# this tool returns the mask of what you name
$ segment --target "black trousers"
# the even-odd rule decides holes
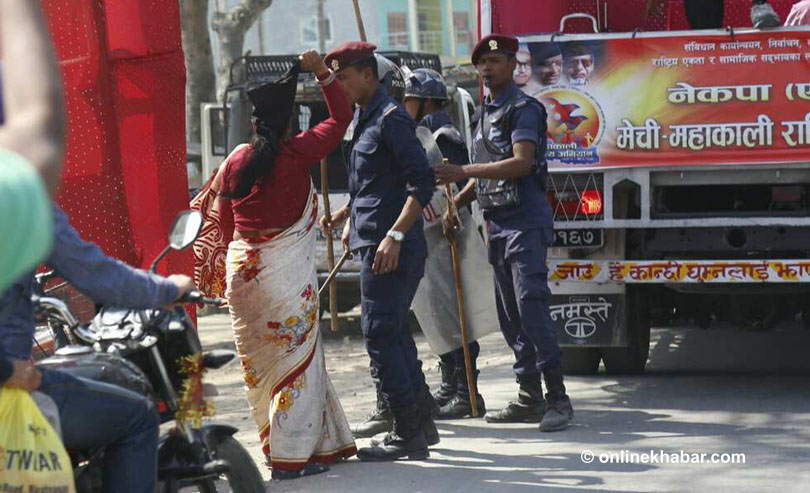
[[[724,8],[724,0],[684,0],[684,5],[688,22],[689,22],[691,29],[718,29],[723,28]],[[753,5],[768,3],[767,0],[752,0]]]
[[[709,29],[719,29],[723,27],[724,9],[724,0],[684,0],[684,6],[688,22],[691,28],[696,30]]]

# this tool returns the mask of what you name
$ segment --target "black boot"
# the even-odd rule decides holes
[[[377,389],[377,401],[375,411],[368,415],[365,421],[354,426],[352,432],[354,438],[369,438],[381,433],[390,432],[393,428],[393,415],[382,397],[379,382],[375,382]]]
[[[494,423],[537,423],[541,422],[546,411],[546,403],[543,397],[542,382],[540,374],[517,376],[519,387],[518,400],[510,402],[506,408],[498,411],[487,413],[484,417],[487,422]]]
[[[440,443],[440,436],[432,417],[438,413],[438,406],[427,385],[423,379],[421,393],[417,393],[417,403],[420,409],[421,423],[423,432],[427,441],[428,445],[432,446]]]
[[[441,361],[439,365],[442,377],[442,383],[440,389],[432,395],[438,407],[440,408],[444,406],[456,395],[457,387],[457,374],[455,366],[453,363]]]
[[[417,394],[417,407],[419,410],[419,420],[428,445],[432,446],[440,443],[440,436],[433,420],[433,411],[436,405],[426,383],[423,383],[421,392]],[[374,439],[371,440],[371,445],[376,446],[390,442],[395,437],[395,433],[391,430],[382,440]]]
[[[563,372],[561,367],[553,369],[547,369],[543,371],[548,391],[546,395],[547,406],[547,410],[539,426],[540,431],[548,432],[562,430],[570,426],[573,416],[573,409],[569,398],[566,394],[566,390],[563,381]]]
[[[459,376],[456,394],[450,402],[440,408],[438,419],[442,420],[457,419],[472,417],[472,407],[470,397],[469,387],[464,367],[456,368],[456,371]],[[477,382],[480,371],[474,370],[473,384],[475,391],[478,415],[480,417],[486,414],[486,410],[484,401],[477,389]]]
[[[380,445],[360,449],[357,454],[358,458],[362,461],[373,462],[393,461],[401,459],[416,460],[422,460],[429,457],[428,445],[422,429],[422,416],[417,403],[407,407],[393,409],[394,419],[394,429]]]

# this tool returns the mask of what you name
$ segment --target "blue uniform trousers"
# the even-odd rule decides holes
[[[126,389],[109,384],[76,377],[58,370],[42,369],[43,380],[39,390],[53,399],[59,410],[64,443],[67,449],[81,450],[85,451],[105,447],[102,476],[103,492],[124,493],[128,492],[149,493],[155,491],[157,476],[157,456],[159,421],[157,410],[149,399]]]
[[[408,311],[424,272],[425,257],[423,249],[409,247],[408,240],[402,246],[398,270],[390,274],[374,275],[372,268],[377,246],[359,248],[362,263],[361,272],[361,326],[371,363],[370,370],[372,379],[379,381],[382,395],[391,408],[401,408],[415,404],[424,384],[424,377],[421,370],[421,363],[418,359],[416,346],[408,324]]]
[[[543,229],[533,229],[514,233],[506,238],[498,237],[490,239],[489,256],[495,275],[496,302],[501,330],[507,342],[515,353],[516,361],[513,367],[516,374],[520,376],[540,373],[545,369],[559,368],[561,364],[561,353],[549,309],[550,291],[548,284],[548,270],[546,264],[548,235]]]

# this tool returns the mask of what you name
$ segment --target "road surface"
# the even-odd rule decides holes
[[[333,466],[329,473],[287,482],[269,481],[269,471],[264,467],[254,423],[250,418],[238,364],[209,374],[206,381],[216,384],[219,395],[213,398],[219,419],[239,427],[238,439],[248,447],[268,480],[269,492],[442,492],[583,491],[810,491],[810,357],[810,332],[796,325],[764,333],[748,333],[729,328],[702,330],[688,327],[653,330],[648,372],[641,376],[615,377],[604,375],[567,378],[567,385],[575,410],[575,425],[563,432],[542,435],[534,425],[490,425],[479,419],[437,423],[443,441],[432,449],[429,461],[365,464],[353,459]],[[373,387],[368,376],[368,361],[355,317],[342,317],[339,334],[328,333],[328,321],[324,324],[327,366],[350,422],[360,421],[373,405]],[[482,340],[480,386],[488,407],[497,408],[516,396],[516,386],[511,370],[512,356],[497,333]],[[200,319],[201,336],[206,347],[233,347],[228,316],[214,315]],[[434,390],[440,379],[435,355],[431,354],[421,334],[417,340],[429,383]]]

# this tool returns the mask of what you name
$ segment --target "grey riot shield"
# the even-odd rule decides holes
[[[419,125],[416,130],[416,135],[425,150],[430,168],[434,168],[443,163],[443,156],[436,142],[432,132],[426,127]]]
[[[413,302],[412,307],[424,334],[432,350],[439,355],[458,349],[462,345],[455,278],[450,244],[442,233],[441,218],[447,206],[442,187],[436,191],[431,202],[424,210],[425,234],[429,253],[425,267],[425,273]],[[487,252],[481,229],[466,208],[459,211],[462,228],[457,238],[460,260],[469,342],[473,341],[498,330],[498,325],[494,294],[493,273],[487,259]],[[419,127],[416,134],[425,148],[431,166],[435,166],[442,162],[441,153],[430,131],[424,127]]]

